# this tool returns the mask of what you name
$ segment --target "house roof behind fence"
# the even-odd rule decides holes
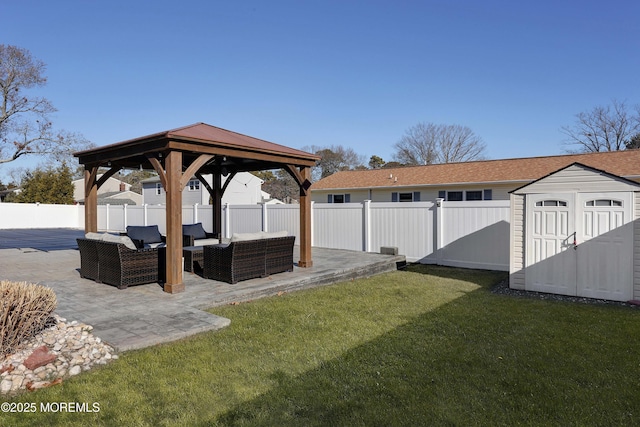
[[[341,171],[320,180],[313,184],[311,190],[321,190],[371,188],[385,188],[431,185],[479,183],[525,183],[535,180],[576,162],[616,175],[630,179],[640,178],[640,150],[627,150],[623,151],[524,158],[478,161],[369,170]]]

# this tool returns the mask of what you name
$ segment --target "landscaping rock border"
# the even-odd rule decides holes
[[[39,334],[22,344],[17,351],[0,360],[0,395],[12,395],[28,390],[30,391],[60,383],[67,378],[88,370],[97,365],[103,365],[118,357],[113,348],[92,334],[93,327],[76,321],[67,322],[64,318],[54,315],[50,320],[50,325]]]
[[[623,306],[633,308],[640,308],[640,305],[634,302],[623,302],[600,299],[562,295],[531,291],[519,290],[510,288],[508,280],[505,280],[498,283],[491,288],[491,292],[495,294],[509,295],[509,296],[547,300],[562,301],[585,304]]]

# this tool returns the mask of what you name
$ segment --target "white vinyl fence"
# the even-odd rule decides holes
[[[372,202],[336,204],[312,203],[312,245],[318,247],[373,252],[379,252],[381,247],[394,247],[410,261],[462,267],[509,271],[509,201],[439,202],[383,203]],[[230,237],[233,233],[287,230],[290,235],[299,236],[299,205],[268,205],[224,205],[222,212],[222,237]],[[0,228],[48,228],[53,227],[84,228],[83,206],[13,204],[3,202],[0,206]],[[125,231],[128,225],[158,225],[161,233],[165,234],[165,207],[161,205],[127,206],[101,204],[98,208],[98,226],[99,230],[116,232]],[[205,230],[212,230],[212,205],[183,206],[183,224],[202,222]]]
[[[84,228],[84,206],[72,205],[64,205],[46,204],[0,203],[0,229],[17,229],[40,228]]]

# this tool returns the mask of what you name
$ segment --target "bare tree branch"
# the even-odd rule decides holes
[[[352,170],[360,167],[364,167],[365,157],[357,153],[351,148],[340,145],[333,145],[329,147],[322,147],[314,146],[301,148],[305,151],[312,152],[322,157],[313,168],[312,166],[312,180],[315,181],[328,176],[336,172],[344,170]]]
[[[460,162],[474,160],[479,160],[483,158],[486,146],[480,137],[476,135],[470,128],[458,125],[447,125],[428,123],[419,123],[406,130],[404,136],[394,145],[395,151],[394,160],[400,163],[410,165],[424,165],[442,163]]]
[[[79,135],[63,131],[55,132],[48,115],[57,111],[46,98],[31,97],[26,94],[27,89],[44,86],[47,80],[44,76],[45,67],[44,63],[33,58],[28,50],[8,45],[0,45],[0,115],[0,164],[11,162],[23,156],[32,155],[40,155],[59,160],[63,158],[68,159],[71,153],[87,146],[88,141]]]
[[[564,144],[569,147],[575,147],[566,150],[570,152],[596,152],[625,150],[630,144],[632,138],[640,132],[640,108],[636,107],[634,112],[630,112],[625,102],[613,100],[611,106],[598,106],[587,112],[581,112],[576,115],[576,121],[574,125],[561,128],[562,132],[568,137]]]

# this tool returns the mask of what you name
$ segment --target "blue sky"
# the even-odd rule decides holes
[[[199,122],[203,122],[292,147],[345,145],[368,158],[374,154],[391,161],[393,146],[408,127],[423,122],[467,125],[486,142],[488,159],[563,154],[561,126],[572,125],[576,114],[617,99],[640,105],[640,38],[637,31],[640,2],[624,1],[402,1],[152,1],[66,1],[0,0],[0,43],[22,46],[47,65],[48,85],[37,93],[48,98],[59,111],[53,117],[55,127],[80,133],[99,146]],[[25,161],[0,167],[0,175],[11,167],[28,165]]]

